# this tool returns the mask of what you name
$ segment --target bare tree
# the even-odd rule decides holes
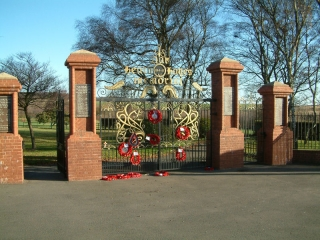
[[[28,123],[32,145],[32,149],[36,149],[36,144],[31,119],[29,112],[29,108],[32,106],[41,107],[44,100],[50,98],[56,93],[59,86],[61,82],[55,74],[55,72],[49,68],[49,63],[40,63],[34,59],[33,54],[26,52],[28,53],[20,53],[10,57],[0,62],[1,70],[2,71],[17,77],[22,86],[22,89],[19,94],[18,100],[18,104],[19,108],[23,110]]]
[[[313,136],[315,140],[316,138],[317,120],[316,105],[320,103],[318,101],[317,103],[318,89],[320,82],[320,56],[318,53],[318,49],[316,49],[311,46],[307,48],[307,61],[306,59],[307,65],[306,63],[304,74],[300,77],[305,77],[307,82],[307,86],[306,86],[309,91],[306,91],[305,97],[303,100],[304,103],[309,102],[311,102],[312,106],[312,115],[313,115],[311,124],[307,124],[306,129],[305,135],[304,138],[306,144],[311,136]],[[307,42],[307,40],[308,36],[305,36]]]
[[[247,0],[245,1],[231,1],[232,8],[237,16],[238,21],[232,23],[231,26],[230,32],[233,32],[231,42],[233,43],[230,47],[230,55],[233,55],[237,59],[242,61],[245,66],[244,70],[247,74],[247,79],[250,75],[255,81],[249,81],[246,79],[242,83],[248,86],[249,90],[253,84],[257,86],[269,83],[274,76],[276,67],[279,61],[279,50],[274,46],[272,44],[266,36],[266,34],[270,29],[268,23],[266,14],[262,10],[257,1],[251,0]]]
[[[235,55],[246,62],[247,73],[251,74],[254,78],[255,83],[265,84],[273,80],[277,80],[289,85],[294,91],[291,97],[291,109],[294,105],[294,96],[305,89],[308,84],[308,77],[300,77],[306,74],[305,69],[310,52],[308,48],[319,48],[319,36],[314,29],[319,29],[319,17],[316,2],[312,0],[294,0],[290,1],[282,0],[277,1],[271,0],[229,0],[229,7],[239,16],[241,21],[233,26],[238,28],[234,31],[241,41],[237,41],[237,46],[241,46]],[[261,78],[261,82],[256,80]]]
[[[224,43],[223,38],[225,34],[225,28],[213,19],[217,18],[217,13],[220,7],[219,2],[215,2],[215,8],[207,8],[207,1],[197,1],[197,7],[192,15],[183,28],[183,34],[178,41],[173,43],[173,50],[171,54],[176,56],[176,63],[181,63],[181,67],[186,65],[188,69],[192,69],[192,74],[186,76],[182,81],[182,98],[191,98],[194,94],[199,97],[200,92],[192,87],[192,82],[198,82],[201,86],[205,85],[209,86],[211,78],[206,70],[210,63],[223,57]]]
[[[213,19],[216,15],[217,9],[221,6],[221,1],[196,0],[118,0],[115,7],[104,5],[100,17],[94,17],[88,18],[84,21],[77,21],[77,28],[79,31],[79,38],[74,48],[84,48],[90,51],[96,52],[102,59],[101,67],[99,69],[100,79],[108,79],[107,81],[115,82],[120,79],[127,78],[124,70],[125,66],[134,66],[149,67],[153,65],[152,60],[155,51],[159,45],[164,51],[166,56],[171,58],[171,62],[164,62],[165,67],[181,67],[194,69],[202,65],[205,69],[203,58],[207,58],[206,62],[212,61],[213,54],[222,44],[212,44],[215,48],[211,49],[212,54],[204,54],[205,48],[209,46],[209,39],[211,43],[221,35],[217,34],[217,24],[214,24]],[[186,96],[186,89],[197,76],[192,75],[184,79],[184,91],[183,96]],[[144,79],[148,83],[149,79],[142,73],[136,73],[137,76]],[[140,88],[131,84],[130,88]],[[196,75],[202,71],[193,71]]]

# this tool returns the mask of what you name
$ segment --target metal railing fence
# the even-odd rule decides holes
[[[319,150],[320,148],[320,113],[312,114],[314,113],[297,113],[299,114],[295,114],[294,118],[291,116],[289,116],[289,126],[293,132],[294,135],[293,140],[293,148],[296,149],[315,150]],[[294,122],[291,120],[294,119]]]

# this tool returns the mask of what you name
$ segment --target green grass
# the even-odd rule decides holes
[[[312,140],[305,141],[303,140],[297,140],[297,146],[294,146],[294,149],[303,150],[319,150],[320,148],[320,141]],[[249,130],[239,129],[244,133],[245,137],[248,137],[245,142],[245,148],[247,148],[249,149],[245,151],[248,153],[252,153],[250,149],[251,149],[251,146],[257,145],[255,136],[256,136],[254,131],[253,130]],[[253,148],[254,150],[254,147]]]
[[[312,141],[310,140],[305,142],[304,140],[299,140],[297,141],[298,143],[298,149],[303,150],[319,150],[320,148],[320,141]]]
[[[56,145],[57,147],[56,138],[56,132],[55,125],[52,129],[48,124],[42,124],[34,128],[34,132],[36,141],[36,150],[31,150],[31,141],[28,127],[19,125],[19,133],[22,137],[24,142],[24,149],[23,153],[24,157],[24,163],[28,165],[56,165],[57,159],[57,154]],[[306,145],[303,140],[298,140],[298,149],[316,150],[320,149],[320,141],[309,141]],[[256,139],[250,139],[245,142],[246,154],[254,154],[256,150]],[[150,149],[139,149],[147,155],[152,155],[156,149]],[[117,155],[116,149],[109,151],[111,159]],[[113,133],[113,137],[115,137],[115,132]],[[115,147],[119,145],[115,143]],[[98,129],[97,131],[98,135],[99,133]],[[102,144],[103,142],[106,140],[102,140]]]
[[[23,137],[24,147],[23,153],[24,157],[24,163],[28,165],[56,165],[57,160],[56,139],[56,129],[46,128],[34,128],[34,132],[36,143],[36,150],[31,150],[31,140],[28,127],[19,127],[19,134]]]

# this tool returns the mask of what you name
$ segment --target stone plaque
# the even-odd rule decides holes
[[[91,101],[92,97],[91,84],[76,84],[75,92],[76,96],[75,95],[76,105],[76,117],[80,118],[91,117],[92,107]]]
[[[275,125],[284,125],[283,120],[284,122],[284,117],[283,119],[284,113],[284,98],[276,98],[275,105]]]
[[[225,116],[229,116],[234,115],[234,88],[232,87],[224,87],[224,114]]]
[[[0,96],[0,132],[4,132],[7,133],[12,132],[12,96]]]

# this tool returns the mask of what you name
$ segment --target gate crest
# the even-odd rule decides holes
[[[134,74],[133,80],[133,84],[137,85],[141,85],[143,88],[140,98],[145,98],[149,94],[152,96],[160,96],[161,94],[167,98],[178,98],[178,94],[175,86],[173,85],[178,85],[182,86],[182,77],[187,76],[192,76],[193,72],[192,69],[175,68],[171,68],[170,63],[170,57],[166,55],[165,51],[159,45],[158,48],[155,52],[153,60],[151,61],[154,65],[150,67],[133,67],[125,66],[124,71],[127,76]],[[120,80],[113,85],[104,87],[106,90],[113,91],[119,90],[125,88],[126,84],[125,80]],[[193,82],[192,85],[197,91],[203,91],[203,89],[197,82]],[[100,93],[106,94],[106,91],[102,92],[102,90]]]
[[[146,170],[150,167],[160,170],[165,169],[181,168],[182,166],[193,167],[205,164],[205,139],[200,140],[199,121],[206,114],[198,114],[204,104],[200,104],[203,100],[198,98],[196,99],[181,99],[175,86],[182,85],[182,77],[191,77],[193,73],[191,69],[184,69],[180,68],[176,69],[170,67],[170,58],[166,56],[165,51],[158,47],[152,62],[154,65],[150,67],[131,67],[127,66],[123,69],[130,80],[140,88],[139,94],[133,94],[136,98],[129,98],[131,89],[125,80],[121,80],[111,86],[106,86],[97,92],[100,102],[100,136],[102,140],[102,156],[107,172],[119,172],[129,169],[129,171],[137,171]],[[134,135],[139,144],[132,147],[138,152],[141,157],[141,163],[134,164],[128,160],[123,152],[129,147],[126,147]],[[161,116],[161,121],[151,121],[148,113],[154,108]],[[194,81],[191,86],[198,92],[203,91],[202,87]],[[180,139],[176,133],[177,131],[187,131],[187,136],[183,133],[184,137]],[[177,151],[182,151],[183,158],[177,157]],[[124,94],[117,94],[121,91],[125,91]],[[206,112],[210,112],[209,106]],[[122,152],[118,153],[120,147]]]

